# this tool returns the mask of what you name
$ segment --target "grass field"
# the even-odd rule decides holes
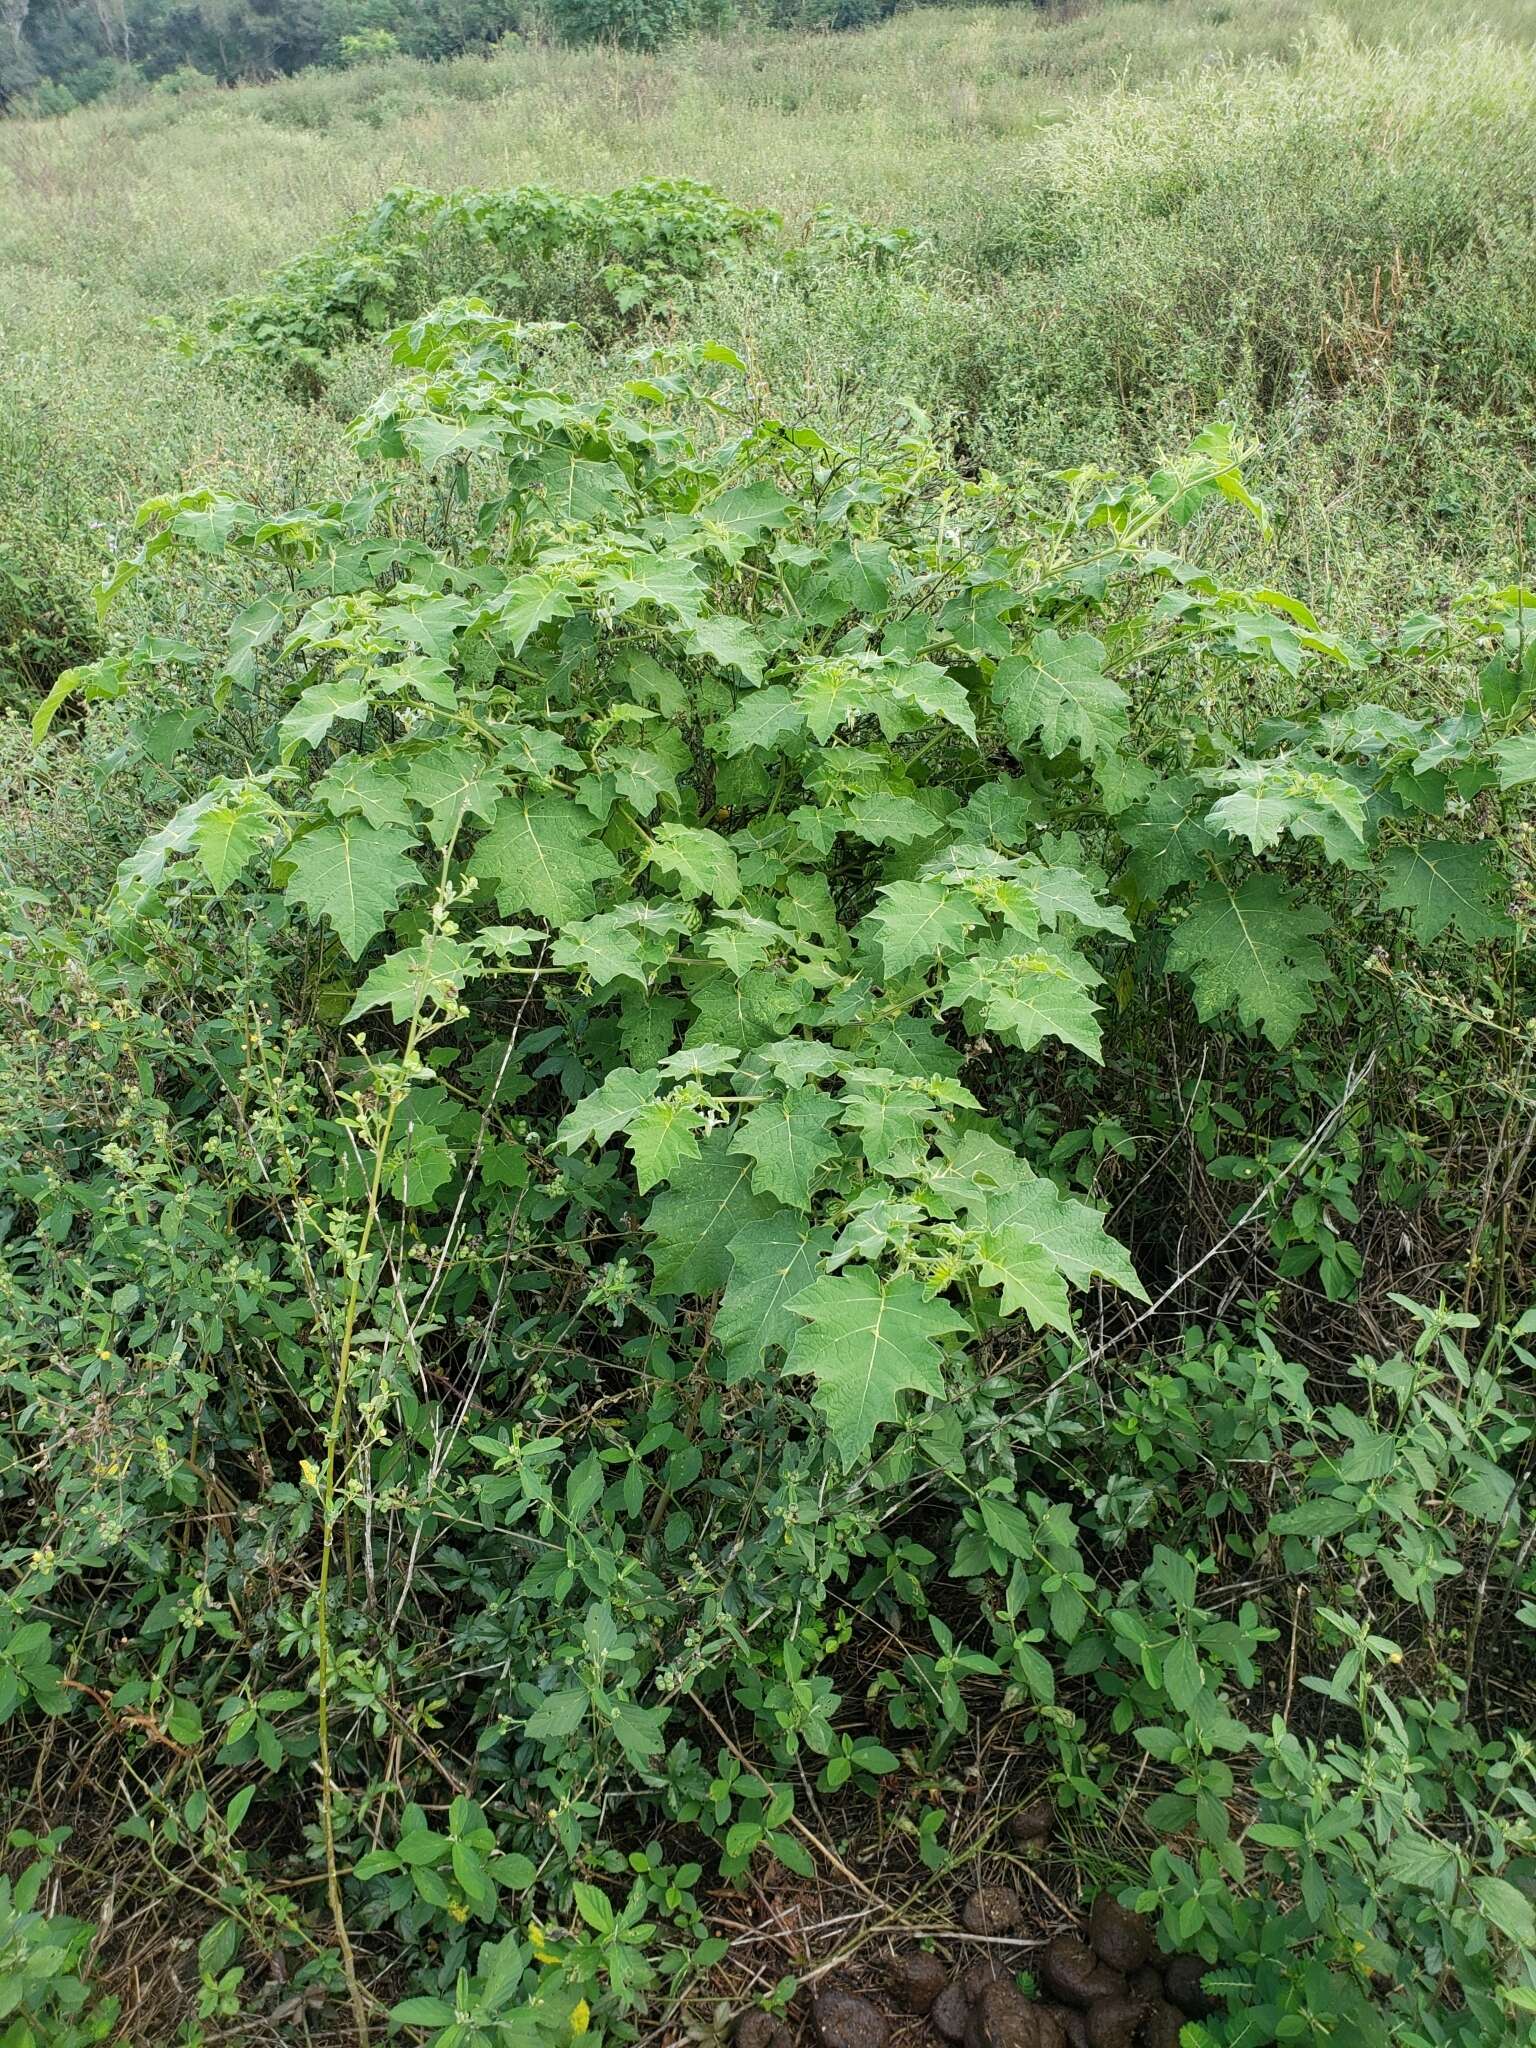
[[[1512,3],[1477,26],[1435,8],[1207,8],[1173,5],[918,11],[858,37],[735,38],[652,59],[536,48],[434,68],[401,63],[229,93],[143,101],[0,130],[0,529],[40,527],[84,565],[136,499],[181,478],[244,478],[277,497],[320,465],[344,469],[335,420],[217,386],[180,362],[151,323],[195,320],[213,298],[249,286],[393,184],[494,187],[535,180],[586,190],[654,174],[702,177],[736,200],[781,208],[793,229],[823,205],[923,232],[932,247],[915,271],[876,290],[860,277],[808,307],[794,290],[707,291],[693,319],[740,346],[815,412],[874,410],[901,394],[958,423],[973,459],[1010,470],[1147,453],[1209,417],[1229,416],[1264,442],[1258,477],[1282,515],[1275,564],[1346,619],[1425,601],[1471,575],[1511,565],[1536,363],[1528,305],[1536,131],[1531,10]]]
[[[1085,0],[1061,7],[918,7],[859,34],[732,33],[648,56],[544,46],[100,102],[59,120],[0,120],[0,1441],[0,1771],[14,1791],[0,1873],[0,2048],[436,2047],[737,2047],[917,2048],[892,1965],[1008,1963],[1075,2011],[1071,1933],[1095,1893],[1155,1918],[1159,1968],[1092,2036],[1112,2048],[1526,2048],[1536,2037],[1536,1200],[1536,641],[1529,519],[1536,427],[1536,5]],[[504,291],[520,315],[581,311],[586,331],[527,332],[451,303],[392,351],[376,320],[301,358],[213,344],[208,319],[398,188],[607,192],[640,179],[694,179],[782,224],[723,228],[708,262],[623,304],[568,248]],[[1058,2032],[970,1984],[966,2048],[1065,2048]],[[460,215],[423,263],[406,319],[477,274]],[[814,1995],[841,1985],[883,2008],[850,2021]],[[150,537],[103,617],[95,588]]]

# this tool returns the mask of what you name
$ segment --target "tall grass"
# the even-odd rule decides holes
[[[187,476],[209,476],[274,500],[348,466],[337,415],[374,365],[340,376],[330,409],[303,410],[265,389],[215,381],[177,356],[153,320],[195,318],[214,296],[249,285],[393,183],[602,187],[641,175],[688,174],[784,212],[792,234],[823,204],[924,230],[929,251],[899,277],[831,276],[814,295],[762,276],[708,290],[689,318],[746,348],[805,407],[850,416],[909,397],[947,418],[962,462],[1016,471],[1134,453],[1219,412],[1259,432],[1268,450],[1259,472],[1283,517],[1262,573],[1289,573],[1351,618],[1432,598],[1512,559],[1536,378],[1528,279],[1536,272],[1536,9],[1501,0],[1470,30],[1457,9],[1347,0],[1326,15],[1295,0],[1238,8],[1183,0],[1096,7],[917,10],[864,35],[738,36],[650,57],[526,46],[439,66],[403,62],[226,93],[155,97],[0,129],[0,417],[27,417],[27,433],[0,431],[0,528],[39,521],[82,572],[108,551],[134,498]]]

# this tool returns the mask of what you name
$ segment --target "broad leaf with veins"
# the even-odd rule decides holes
[[[813,1400],[824,1416],[841,1463],[849,1468],[867,1453],[879,1425],[900,1419],[899,1395],[906,1390],[943,1398],[941,1339],[968,1328],[964,1318],[943,1300],[927,1300],[919,1283],[908,1275],[885,1281],[865,1265],[821,1278],[788,1305],[802,1324],[786,1359],[786,1370],[814,1378]]]
[[[734,1153],[744,1153],[754,1161],[753,1188],[803,1211],[810,1209],[812,1192],[822,1168],[840,1156],[840,1145],[827,1127],[838,1118],[839,1100],[809,1088],[800,1088],[756,1106],[745,1117],[731,1147]]]
[[[1085,760],[1114,751],[1128,733],[1128,700],[1122,688],[1103,673],[1105,647],[1089,633],[1077,633],[1067,640],[1052,628],[1038,634],[1026,652],[1000,662],[993,680],[993,694],[1009,737],[1016,748],[1024,751],[1037,736],[1046,754],[1056,756],[1075,743]]]
[[[286,893],[316,917],[329,921],[349,956],[356,960],[384,926],[402,893],[423,880],[421,869],[409,857],[414,841],[408,830],[392,825],[373,827],[357,818],[322,825],[291,842],[285,857],[293,867]]]
[[[767,1350],[788,1347],[800,1327],[790,1308],[794,1301],[820,1275],[822,1261],[832,1252],[833,1234],[830,1229],[809,1227],[803,1218],[782,1211],[749,1222],[729,1241],[730,1277],[714,1323],[714,1334],[725,1351],[727,1382],[735,1383],[761,1370]]]
[[[1490,845],[1470,842],[1426,841],[1391,849],[1384,858],[1380,908],[1405,912],[1417,938],[1427,943],[1435,941],[1449,928],[1471,943],[1513,935],[1514,927],[1504,906],[1510,890],[1509,876]]]
[[[1009,936],[986,941],[948,970],[942,1009],[962,1008],[975,1028],[994,1032],[1029,1052],[1047,1037],[1056,1037],[1098,1059],[1102,1037],[1096,1007],[1088,991],[1101,980],[1096,971],[1060,939],[1042,937],[1031,942]]]
[[[595,910],[595,884],[618,875],[618,862],[597,836],[596,822],[568,801],[554,797],[532,801],[506,798],[498,807],[490,828],[475,846],[470,872],[490,882],[504,916],[529,911],[556,926],[588,916]]]
[[[1168,949],[1168,966],[1189,976],[1201,1020],[1207,1021],[1233,1009],[1244,1026],[1259,1027],[1276,1047],[1287,1044],[1304,1018],[1316,1008],[1311,989],[1327,975],[1327,962],[1315,940],[1331,924],[1328,915],[1316,906],[1294,903],[1276,878],[1252,875],[1235,890],[1222,880],[1212,880],[1199,892],[1189,916],[1176,930]]]
[[[962,893],[937,880],[896,882],[879,890],[880,901],[870,915],[886,971],[893,975],[963,950],[969,934],[981,920],[977,905]]]

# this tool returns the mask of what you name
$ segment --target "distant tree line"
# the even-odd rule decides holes
[[[136,78],[151,82],[196,74],[223,84],[401,52],[422,57],[443,57],[490,43],[517,27],[525,8],[516,0],[0,0],[0,101],[58,112]]]
[[[203,81],[227,84],[285,75],[310,67],[337,67],[397,54],[437,59],[488,47],[508,33],[539,33],[570,41],[610,40],[631,48],[652,48],[697,29],[718,29],[743,16],[781,26],[857,27],[892,14],[905,0],[0,0],[0,110],[55,114],[133,83],[195,86]]]

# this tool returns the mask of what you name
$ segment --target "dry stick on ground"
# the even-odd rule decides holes
[[[862,1879],[848,1867],[829,1844],[823,1843],[817,1835],[792,1813],[788,1821],[798,1834],[863,1895],[883,1907],[884,1903]],[[696,1694],[689,1694],[690,1701],[734,1757],[771,1793],[773,1789],[764,1775],[748,1758]]]
[[[823,1962],[798,1972],[801,1984],[811,1984],[846,1965],[859,1950],[879,1935],[899,1931],[909,1937],[960,1934],[967,1943],[1006,1950],[1032,1951],[1044,1946],[1045,1937],[990,1936],[974,1934],[961,1928],[953,1918],[941,1922],[913,1924],[902,1911],[893,1911],[833,1850],[793,1815],[789,1824],[845,1879],[873,1903],[869,1909],[842,1919],[868,1920],[876,1910],[884,1916],[876,1925],[867,1925]],[[690,1693],[692,1704],[734,1757],[767,1788],[769,1783],[702,1701]],[[793,1937],[802,1948],[805,1934],[819,1930],[773,1926],[733,1937],[733,1946],[749,1940],[790,1941]],[[1018,1867],[1031,1883],[1037,1886],[1071,1925],[1077,1918],[1035,1871],[1010,1859],[1010,1867]],[[994,1828],[968,1854],[971,1859],[983,1852]],[[834,1920],[821,1926],[840,1924]]]
[[[151,1716],[129,1709],[114,1708],[109,1695],[84,1682],[66,1676],[60,1682],[63,1687],[86,1695],[98,1706],[110,1728],[120,1734],[131,1728],[153,1744],[169,1749],[183,1759],[198,1753],[164,1732]]]
[[[1297,1153],[1261,1190],[1238,1218],[1195,1263],[1183,1272],[1151,1303],[1115,1334],[1115,1343],[1121,1343],[1178,1295],[1204,1266],[1210,1263],[1248,1224],[1281,1185],[1310,1163],[1353,1099],[1372,1074],[1378,1055],[1374,1049],[1360,1069],[1351,1066],[1342,1095]],[[1047,1395],[1087,1368],[1101,1361],[1109,1345],[1102,1343],[1078,1358],[1044,1391]]]
[[[1285,1725],[1289,1725],[1297,1673],[1299,1641],[1299,1626],[1301,1606],[1306,1589],[1305,1583],[1298,1583],[1293,1593],[1293,1611],[1288,1660],[1285,1697],[1281,1718]]]

